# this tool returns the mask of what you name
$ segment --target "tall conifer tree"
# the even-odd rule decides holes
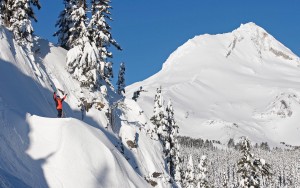
[[[122,62],[120,65],[119,73],[118,78],[118,79],[117,83],[116,83],[118,87],[117,91],[120,96],[123,93],[125,93],[125,77],[124,79],[125,73],[125,64]]]
[[[240,143],[242,156],[238,162],[238,171],[236,171],[240,174],[241,178],[240,183],[239,181],[240,187],[246,188],[251,187],[259,187],[261,182],[261,178],[263,177],[267,177],[271,176],[271,169],[270,165],[266,163],[264,159],[254,159],[254,157],[250,150],[251,147],[250,142],[247,138],[243,137],[242,136],[241,145]]]
[[[170,99],[166,108],[166,113],[167,127],[166,132],[167,130],[167,136],[166,142],[168,142],[169,146],[168,150],[166,151],[169,151],[168,159],[169,158],[168,162],[169,162],[170,175],[174,178],[175,174],[176,166],[177,165],[176,158],[179,154],[178,141],[177,142],[178,128],[179,128],[175,120],[174,115],[174,111],[173,106],[171,101]]]
[[[195,182],[195,179],[194,168],[192,155],[189,155],[189,160],[187,166],[186,173],[185,171],[184,187],[189,188],[194,188],[195,184],[194,180]]]
[[[87,87],[93,89],[98,88],[99,76],[99,65],[98,67],[99,56],[95,43],[91,41],[89,32],[87,28],[87,24],[88,20],[86,12],[87,12],[87,4],[86,0],[66,0],[65,3],[66,8],[61,14],[59,22],[57,24],[61,29],[55,34],[60,37],[60,41],[61,45],[65,46],[69,50],[67,54],[67,67],[68,71],[72,74],[74,78],[80,81],[82,87]],[[67,33],[63,33],[67,31]]]
[[[198,173],[196,178],[198,182],[197,183],[197,188],[208,188],[209,186],[208,187],[207,172],[208,174],[207,169],[207,158],[204,154],[202,157],[201,155],[200,163],[198,165]]]
[[[164,102],[162,94],[162,89],[160,86],[158,89],[157,87],[157,92],[155,96],[154,102],[154,106],[153,115],[150,119],[154,126],[151,131],[151,136],[154,137],[157,133],[157,135],[160,140],[162,139],[163,129],[166,123],[166,116],[164,110]]]
[[[71,48],[71,44],[68,43],[71,34],[70,30],[71,24],[72,26],[71,14],[75,8],[76,6],[76,1],[74,0],[64,0],[64,10],[60,12],[59,18],[55,26],[59,28],[59,30],[53,35],[58,37],[58,44],[62,47],[68,50]]]
[[[111,36],[110,27],[105,20],[107,19],[111,20],[109,10],[111,7],[108,0],[91,0],[91,19],[88,18],[87,13],[89,10],[88,5],[86,0],[64,0],[65,8],[60,15],[56,26],[60,29],[53,35],[58,36],[59,44],[66,49],[69,50],[67,56],[67,66],[68,70],[74,77],[80,81],[82,86],[91,88],[92,89],[96,89],[103,84],[102,80],[111,85],[110,80],[113,76],[112,67],[112,63],[107,61],[107,57],[112,57],[112,53],[108,52],[108,48],[111,44],[115,45],[118,49],[122,49]]]
[[[112,58],[113,56],[112,52],[110,52],[108,48],[109,48],[111,44],[117,48],[118,50],[122,50],[120,46],[112,36],[111,32],[111,28],[108,23],[108,20],[112,20],[111,15],[110,9],[112,8],[110,5],[111,1],[109,0],[91,0],[92,7],[91,8],[92,16],[88,26],[90,34],[91,39],[95,44],[98,50],[100,59],[99,61],[100,65],[100,69],[101,75],[107,82],[110,82],[110,80],[113,76],[112,67],[112,62],[108,61],[108,58]]]
[[[32,19],[37,22],[37,18],[36,18],[33,10],[33,6],[35,6],[39,9],[41,8],[40,4],[38,0],[2,0],[1,3],[1,11],[5,26],[9,28],[13,31],[14,37],[19,44],[21,45],[25,45],[29,44],[31,47],[32,43],[33,39],[32,40],[32,35],[34,31],[31,22]]]

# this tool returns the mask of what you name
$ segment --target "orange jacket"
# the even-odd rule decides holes
[[[56,93],[54,91],[53,99],[55,100],[56,104],[56,109],[61,110],[62,108],[62,102],[65,100],[66,96],[66,94],[62,99],[57,97]]]

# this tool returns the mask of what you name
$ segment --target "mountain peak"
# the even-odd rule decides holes
[[[250,23],[242,24],[241,23],[240,27],[234,30],[233,31],[232,33],[237,36],[245,37],[246,36],[250,36],[252,40],[258,40],[263,41],[268,40],[269,42],[273,41],[277,41],[273,36],[266,31],[266,30],[252,22],[248,22]]]
[[[264,40],[268,38],[272,40],[272,41],[277,40],[269,34],[266,30],[252,22],[249,22],[245,24],[242,24],[236,29],[232,31],[233,34],[237,36],[243,37],[250,36],[252,39],[257,40]]]
[[[263,52],[270,53],[271,53],[277,57],[287,60],[295,60],[295,62],[299,63],[299,59],[291,50],[286,47],[272,36],[272,35],[267,32],[266,30],[252,22],[250,22],[245,24],[241,24],[240,27],[233,31],[232,33],[234,36],[234,45],[236,41],[236,40],[241,41],[245,38],[247,38],[251,40],[257,50],[260,60],[263,56]],[[231,49],[230,52],[231,54]]]
[[[163,65],[163,70],[168,70],[169,68],[177,66],[178,63],[186,62],[186,54],[190,54],[189,57],[200,53],[203,59],[210,59],[214,62],[214,58],[219,54],[221,59],[223,58],[226,59],[233,54],[234,54],[240,57],[240,59],[245,59],[244,57],[249,57],[249,62],[262,62],[268,59],[271,62],[278,61],[293,61],[293,65],[299,65],[300,63],[299,57],[298,57],[290,50],[277,40],[270,34],[266,30],[252,22],[250,22],[245,24],[241,24],[238,28],[228,33],[213,35],[208,34],[196,36],[192,39],[189,40],[172,53],[167,60]],[[269,59],[273,57],[273,61]]]
[[[265,32],[266,32],[263,28],[257,25],[253,22],[249,22],[245,24],[241,24],[239,28],[237,28],[237,30],[242,31],[252,31],[261,30]]]

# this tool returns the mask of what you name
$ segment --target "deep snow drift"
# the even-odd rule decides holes
[[[164,168],[161,145],[156,141],[149,139],[145,130],[145,125],[148,121],[145,115],[139,113],[141,107],[131,100],[122,100],[115,95],[108,95],[99,92],[92,94],[90,98],[95,98],[102,106],[100,110],[92,108],[87,113],[82,113],[80,105],[80,98],[90,92],[80,87],[79,83],[72,78],[65,68],[66,51],[36,37],[34,45],[33,53],[29,53],[14,42],[11,32],[0,26],[0,166],[0,187],[129,187],[149,187],[145,177],[156,182],[158,187],[168,187],[167,176]],[[67,118],[57,119],[57,114],[52,96],[54,87],[64,90],[69,95],[63,105]],[[113,113],[118,113],[118,116],[114,117],[112,125],[106,115],[108,106],[116,103]],[[152,178],[154,172],[162,173],[161,177]],[[136,147],[129,147],[132,141]]]
[[[156,88],[162,86],[165,100],[171,99],[174,103],[175,115],[180,127],[180,134],[198,138],[219,140],[224,143],[228,142],[229,138],[237,138],[243,135],[249,136],[251,140],[256,142],[267,141],[273,146],[283,142],[293,145],[300,145],[300,128],[299,124],[300,118],[300,70],[299,65],[300,61],[298,57],[264,30],[253,23],[247,23],[230,33],[214,35],[201,35],[191,39],[173,52],[164,64],[162,70],[153,76],[141,82],[136,83],[127,87],[127,97],[132,97],[134,91],[141,86],[149,92],[143,92],[137,101],[150,118],[152,113]]]

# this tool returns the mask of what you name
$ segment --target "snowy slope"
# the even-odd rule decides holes
[[[172,53],[163,66],[162,70],[148,79],[131,85],[126,88],[128,97],[132,97],[133,92],[141,86],[149,92],[142,92],[138,102],[149,117],[152,115],[154,95],[157,87],[163,86],[163,95],[166,100],[170,99],[174,102],[175,116],[180,126],[180,134],[198,138],[221,140],[224,144],[231,138],[237,138],[242,135],[247,135],[255,142],[267,141],[276,146],[283,141],[292,145],[300,145],[299,135],[300,131],[300,106],[300,79],[299,58],[282,44],[260,27],[252,23],[247,23],[230,33],[214,35],[201,35],[189,40]]]
[[[2,133],[6,135],[6,138],[0,137],[6,142],[2,142],[1,147],[3,150],[1,154],[1,169],[12,176],[17,177],[22,180],[22,187],[27,184],[30,187],[146,187],[145,182],[142,177],[138,176],[125,159],[108,139],[103,132],[80,121],[72,118],[61,119],[53,118],[46,118],[27,115],[26,122],[15,114],[14,118],[18,120],[18,124],[5,124],[5,127],[1,127]],[[9,184],[15,185],[16,181],[6,176],[0,178],[6,180]],[[5,112],[5,118],[11,119],[9,113]]]
[[[11,33],[0,25],[0,166],[0,187],[128,187],[149,187],[145,177],[157,183],[157,187],[168,187],[167,176],[164,167],[164,163],[159,142],[149,139],[144,129],[140,129],[141,125],[147,122],[146,117],[136,112],[141,108],[131,100],[120,101],[126,108],[117,107],[114,111],[121,116],[114,118],[114,126],[110,126],[106,114],[109,103],[114,104],[118,99],[113,95],[106,96],[100,92],[91,94],[89,90],[82,89],[77,81],[75,81],[65,69],[66,51],[42,39],[35,37],[34,53],[29,53],[15,43]],[[55,103],[52,98],[53,88],[63,89],[69,95],[64,103],[64,108],[67,118],[63,119],[56,119]],[[88,93],[92,95],[88,100],[93,99],[105,105],[100,111],[94,108],[83,114],[80,109],[80,98]],[[128,139],[132,139],[135,135],[136,148],[132,148],[127,145]],[[154,172],[163,174],[155,178],[151,177]],[[121,151],[120,139],[123,144],[123,155]]]
[[[63,119],[51,118],[44,118],[36,116],[32,116],[27,118],[30,130],[29,138],[32,143],[26,152],[34,160],[44,161],[42,168],[49,187],[143,187],[145,183],[141,177],[137,176],[135,172],[115,147],[108,139],[103,132],[78,120],[70,118]]]

